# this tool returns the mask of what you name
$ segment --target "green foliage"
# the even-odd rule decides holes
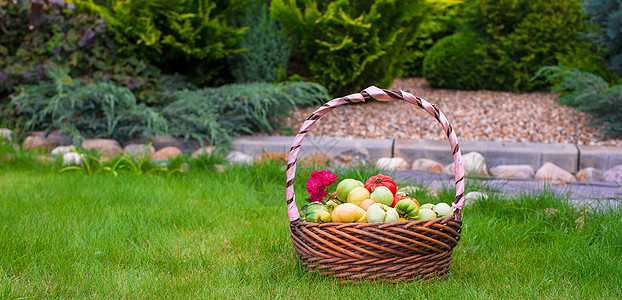
[[[237,48],[247,50],[237,54],[230,59],[229,63],[233,77],[237,83],[260,82],[275,82],[278,76],[279,70],[286,70],[290,55],[290,47],[288,38],[279,21],[272,17],[266,5],[260,2],[250,2],[243,18],[239,23],[239,27],[248,27],[249,29],[239,42]]]
[[[290,73],[302,75],[326,86],[331,95],[340,96],[359,91],[370,85],[376,85],[380,87],[389,87],[393,80],[401,75],[403,64],[413,51],[406,47],[412,40],[426,12],[425,2],[421,0],[396,0],[386,1],[368,0],[350,1],[346,0],[328,1],[316,1],[274,0],[271,4],[272,14],[282,22],[293,39],[293,58],[290,64]]]
[[[493,79],[482,68],[485,57],[481,47],[485,47],[483,42],[476,33],[464,31],[444,38],[437,42],[427,53],[423,65],[423,73],[433,88],[445,88],[467,90],[473,90],[478,89],[482,86],[490,84],[489,80]]]
[[[178,73],[172,75],[168,75],[164,74],[158,78],[158,84],[160,88],[160,92],[163,91],[169,91],[167,92],[182,90],[186,89],[189,90],[195,90],[199,87],[189,82],[188,82],[185,76]]]
[[[211,144],[218,144],[230,142],[232,136],[243,134],[249,134],[255,131],[272,131],[279,125],[279,119],[285,117],[288,111],[298,106],[322,104],[330,99],[325,89],[319,85],[299,82],[273,84],[265,83],[237,84],[227,85],[216,88],[206,88],[193,91],[187,90],[174,91],[162,94],[174,100],[161,110],[161,114],[169,123],[169,134],[174,137],[183,137],[186,141],[193,139],[202,141],[206,140]]]
[[[0,102],[8,102],[7,96],[21,84],[34,84],[46,78],[47,70],[53,67],[65,69],[71,77],[85,80],[110,81],[132,90],[140,101],[153,102],[159,70],[144,60],[138,59],[129,52],[120,52],[113,40],[112,34],[107,31],[105,20],[86,14],[79,10],[58,9],[54,7],[49,7],[42,10],[29,10],[28,1],[0,1],[0,22],[4,31],[0,38],[0,53],[3,57],[0,61]],[[4,115],[10,115],[14,111],[9,111]]]
[[[434,44],[443,38],[452,34],[461,26],[461,13],[463,9],[464,0],[427,0],[429,10],[426,14],[425,18],[413,38],[412,44],[407,47],[412,52],[405,63],[403,76],[421,76],[423,68],[423,61],[428,50],[432,48]]]
[[[604,47],[607,51],[605,57],[609,63],[609,67],[616,72],[618,76],[622,76],[622,3],[618,0],[586,0],[584,4],[583,8],[590,17],[590,23],[599,26],[596,32],[591,34],[590,37],[593,41]]]
[[[54,78],[53,82],[43,81],[35,85],[24,86],[18,95],[12,96],[12,101],[17,108],[18,112],[27,118],[25,125],[28,130],[39,130],[58,129],[72,137],[75,141],[87,138],[104,137],[113,138],[121,142],[140,135],[147,136],[166,132],[166,122],[152,109],[142,104],[137,104],[134,95],[127,89],[108,82],[96,83],[86,83],[73,79],[64,72],[50,72],[50,77]]]
[[[480,37],[481,41],[478,46],[484,57],[483,61],[478,62],[479,67],[464,76],[480,76],[494,79],[481,78],[471,86],[480,89],[519,91],[541,90],[548,87],[543,79],[530,80],[535,72],[542,66],[553,65],[563,62],[570,67],[576,67],[603,74],[606,73],[601,65],[598,48],[583,38],[583,33],[589,31],[590,27],[581,8],[581,3],[577,0],[546,1],[512,0],[466,0],[465,5],[466,31],[472,31]],[[452,82],[447,77],[444,82]]]
[[[214,79],[221,73],[227,57],[238,52],[236,45],[246,28],[233,28],[227,21],[244,12],[246,0],[175,0],[167,1],[133,0],[122,1],[116,0],[98,1],[106,4],[98,4],[92,0],[75,0],[77,7],[86,7],[98,13],[107,20],[107,24],[121,48],[133,51],[141,58],[145,58],[157,65],[166,73],[178,72],[192,74],[193,82],[202,84]]]
[[[604,125],[603,132],[605,136],[616,137],[622,137],[622,82],[616,85],[611,87],[602,77],[575,69],[571,69],[562,66],[558,67],[544,67],[537,72],[537,76],[544,77],[557,83],[552,91],[556,92],[560,92],[561,94],[558,100],[561,104],[571,106],[581,111],[587,112],[595,117],[597,125]]]

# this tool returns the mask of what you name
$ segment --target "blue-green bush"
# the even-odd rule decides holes
[[[171,103],[163,108],[160,113],[168,122],[169,134],[175,137],[182,137],[187,141],[193,139],[203,141],[212,144],[228,143],[234,135],[251,134],[256,131],[271,131],[278,127],[281,119],[287,116],[288,112],[295,107],[322,104],[330,99],[326,91],[321,85],[298,82],[285,82],[276,84],[264,83],[235,84],[227,85],[216,88],[206,88],[195,90],[182,90],[163,92],[164,96],[173,99]]]
[[[570,106],[593,115],[596,118],[595,125],[602,125],[604,136],[609,137],[622,137],[622,81],[611,87],[602,77],[573,68],[569,69],[562,66],[556,67],[547,67],[541,68],[536,75],[556,82],[552,92],[560,92],[558,100],[561,104]]]
[[[590,23],[599,26],[596,32],[589,35],[592,40],[602,46],[607,50],[605,57],[609,63],[609,67],[616,72],[618,76],[622,77],[622,2],[618,0],[588,0],[584,2],[584,10],[590,17]]]
[[[288,38],[282,27],[281,23],[270,14],[267,4],[260,1],[251,1],[243,17],[238,23],[240,27],[248,27],[248,30],[239,42],[237,47],[245,51],[234,55],[228,62],[233,76],[236,83],[263,82],[276,82],[279,75],[279,71],[284,72],[287,70],[287,66],[290,56],[290,47]]]
[[[50,76],[54,81],[41,81],[34,85],[23,86],[20,91],[12,97],[12,102],[18,113],[26,117],[25,129],[32,130],[44,130],[57,129],[73,138],[75,142],[88,138],[106,137],[113,138],[121,142],[139,136],[147,137],[152,135],[166,133],[166,121],[160,117],[156,111],[143,104],[137,104],[134,94],[128,89],[109,82],[87,83],[72,78],[62,71],[50,71]]]

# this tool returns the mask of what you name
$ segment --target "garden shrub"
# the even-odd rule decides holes
[[[169,134],[174,137],[182,137],[187,141],[193,139],[207,142],[214,145],[229,142],[233,136],[244,134],[251,134],[255,131],[272,131],[280,125],[279,120],[287,116],[289,110],[299,106],[304,106],[322,104],[330,99],[325,89],[321,85],[299,82],[286,82],[277,84],[263,83],[235,84],[227,85],[216,88],[206,88],[195,90],[180,90],[162,94],[166,97],[174,99],[171,103],[161,110],[161,114],[168,122]]]
[[[136,99],[130,90],[116,85],[110,82],[86,83],[72,78],[62,71],[50,71],[50,76],[54,81],[41,81],[37,84],[24,86],[12,99],[18,113],[23,114],[27,120],[25,124],[26,129],[33,130],[42,130],[59,129],[63,133],[73,138],[75,142],[88,138],[106,137],[115,139],[120,142],[140,136],[145,137],[153,135],[166,133],[166,121],[160,117],[156,111],[143,104],[137,104]]]
[[[544,77],[549,80],[553,80],[558,83],[553,87],[553,92],[560,92],[558,100],[561,104],[570,106],[593,115],[596,119],[596,125],[604,125],[603,132],[606,137],[622,137],[622,81],[611,87],[602,77],[573,68],[569,69],[562,66],[556,67],[543,67],[537,72],[537,76]]]
[[[590,68],[590,71],[604,73],[598,53],[598,49],[583,37],[583,33],[589,31],[590,27],[579,0],[543,1],[515,0],[466,0],[465,5],[465,30],[472,31],[479,35],[482,41],[485,59],[481,63],[481,68],[473,69],[474,73],[466,76],[490,76],[489,72],[493,74],[494,81],[478,80],[476,88],[512,91],[522,91],[541,90],[547,87],[545,80],[539,78],[531,81],[534,73],[542,66],[557,65],[561,60],[570,67]],[[487,73],[482,73],[482,68]]]
[[[266,4],[261,1],[251,1],[243,17],[238,23],[240,27],[248,27],[248,30],[239,42],[237,48],[247,50],[233,56],[229,61],[232,75],[237,83],[260,82],[276,82],[280,71],[284,72],[287,68],[287,64],[290,57],[290,47],[288,38],[279,21],[272,17]]]
[[[461,13],[463,9],[464,0],[427,0],[429,10],[426,14],[425,18],[412,40],[408,48],[413,53],[408,56],[404,66],[403,76],[422,76],[423,62],[427,51],[432,48],[434,44],[443,38],[452,34],[460,28],[461,20]]]
[[[168,74],[177,72],[190,75],[189,79],[197,84],[202,84],[220,79],[225,72],[226,58],[238,52],[236,48],[237,42],[245,32],[246,28],[236,28],[229,24],[236,16],[243,14],[246,6],[246,0],[176,0],[162,1],[140,0],[104,0],[100,1],[88,0],[73,0],[78,7],[86,7],[97,12],[105,19],[121,49],[133,50],[141,58],[146,58]]]
[[[491,79],[489,70],[484,69],[485,56],[482,49],[485,45],[478,35],[472,32],[464,31],[444,38],[437,42],[427,53],[423,65],[423,73],[432,87],[468,90],[478,89],[482,86],[487,85],[489,80]]]
[[[596,32],[589,35],[592,40],[598,44],[603,46],[607,51],[605,55],[611,69],[615,71],[617,75],[622,77],[622,2],[618,0],[588,0],[584,2],[583,9],[590,18],[589,22],[599,26]]]
[[[406,47],[411,42],[426,12],[426,2],[422,0],[394,0],[390,1],[370,0],[349,1],[345,0],[328,1],[310,0],[303,1],[287,0],[273,0],[270,7],[273,15],[282,22],[293,39],[292,51],[289,72],[308,78],[325,86],[332,96],[341,96],[358,91],[370,85],[376,85],[384,88],[389,87],[393,80],[402,74],[403,64],[413,51]]]
[[[71,10],[64,6],[40,7],[40,11],[29,9],[28,1],[0,1],[0,21],[4,29],[0,39],[0,99],[3,104],[9,104],[8,96],[21,84],[35,84],[46,78],[47,70],[54,67],[65,69],[72,78],[78,78],[86,80],[109,81],[128,88],[133,91],[141,102],[153,102],[158,77],[160,73],[158,69],[143,60],[133,57],[132,53],[120,52],[113,40],[111,33],[107,31],[105,21],[77,10]],[[15,112],[5,110],[7,117]]]

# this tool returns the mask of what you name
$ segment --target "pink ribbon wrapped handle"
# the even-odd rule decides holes
[[[404,101],[414,104],[423,109],[435,118],[441,125],[449,141],[454,160],[455,183],[456,189],[455,199],[452,206],[456,219],[461,220],[462,216],[462,210],[464,203],[464,171],[461,158],[461,152],[459,148],[456,134],[452,127],[443,113],[432,104],[421,98],[414,96],[410,93],[399,90],[387,90],[371,86],[359,93],[353,94],[343,97],[333,99],[323,105],[311,114],[303,123],[298,133],[294,139],[290,151],[286,174],[286,195],[288,211],[288,215],[290,222],[300,219],[299,212],[295,202],[294,183],[296,168],[297,157],[304,138],[313,124],[320,118],[333,109],[338,106],[350,103],[363,102],[367,100],[388,101]]]

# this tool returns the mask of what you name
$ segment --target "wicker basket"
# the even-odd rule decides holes
[[[448,273],[452,253],[460,238],[464,197],[464,172],[456,136],[444,115],[434,106],[422,99],[400,90],[384,90],[372,86],[359,93],[331,100],[319,108],[306,119],[294,140],[290,151],[287,169],[287,185],[286,192],[291,239],[303,265],[310,271],[330,275],[347,281],[370,280],[395,282],[445,277]],[[449,217],[431,220],[405,221],[386,223],[316,223],[302,222],[295,202],[294,183],[297,157],[303,140],[310,127],[321,117],[336,107],[347,103],[360,102],[373,99],[383,101],[406,101],[416,105],[425,110],[440,122],[449,140],[453,154],[455,172],[456,196],[452,207],[454,214]]]

